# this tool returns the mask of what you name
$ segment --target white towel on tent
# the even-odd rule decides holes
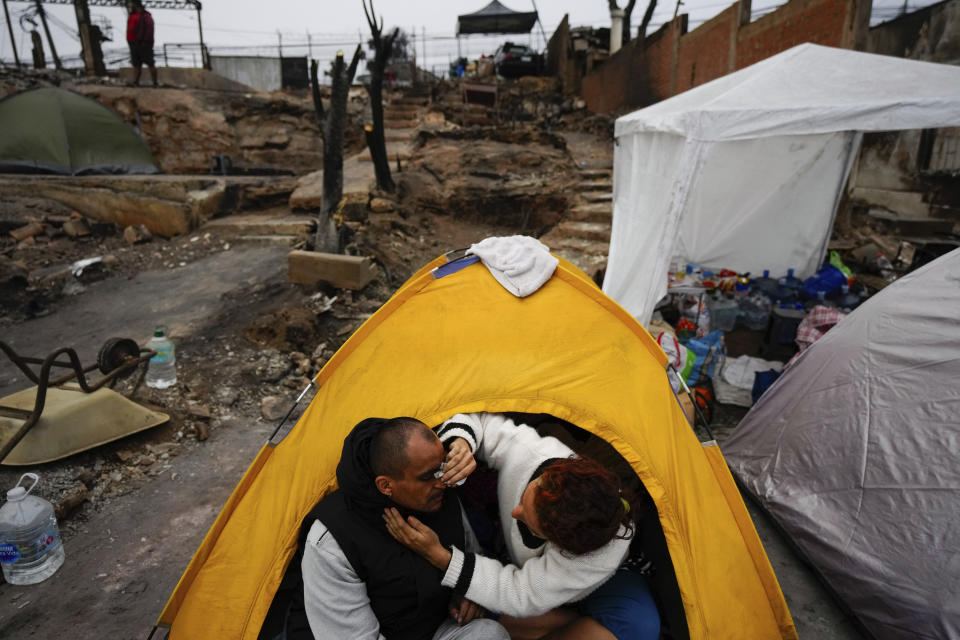
[[[560,262],[550,254],[550,248],[535,238],[528,236],[489,237],[469,246],[467,253],[476,255],[497,281],[508,291],[519,298],[526,297],[541,287],[553,274]]]
[[[503,287],[518,297],[525,297],[535,292],[551,277],[559,262],[557,258],[551,255],[548,247],[535,238],[516,235],[509,237],[490,237],[472,245],[466,253],[478,256],[494,277]]]

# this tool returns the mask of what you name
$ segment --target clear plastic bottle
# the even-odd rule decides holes
[[[158,351],[150,360],[145,381],[148,387],[159,389],[165,389],[177,383],[175,347],[166,335],[166,326],[157,326],[152,337],[145,347]]]
[[[64,561],[65,555],[53,507],[47,500],[29,494],[39,481],[39,477],[31,472],[22,475],[16,486],[7,492],[7,501],[0,510],[0,564],[4,578],[8,583],[22,585],[39,583],[54,574]],[[33,484],[28,488],[19,485],[26,478],[32,478]]]
[[[892,282],[897,279],[896,273],[892,264],[888,258],[881,253],[878,252],[876,258],[876,265],[882,277],[888,282]]]

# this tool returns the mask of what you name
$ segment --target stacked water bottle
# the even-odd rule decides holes
[[[805,280],[796,277],[794,269],[788,269],[785,276],[772,278],[769,270],[763,270],[763,276],[751,279],[748,273],[739,274],[726,270],[715,273],[693,264],[673,263],[670,272],[670,288],[676,291],[685,291],[692,286],[710,292],[706,299],[712,330],[731,331],[738,322],[750,330],[762,330],[767,327],[771,312],[775,309],[789,309],[802,313],[818,306],[834,307],[845,312],[850,312],[860,304],[863,297],[851,288],[852,276],[835,252],[831,252],[830,258],[816,274]]]

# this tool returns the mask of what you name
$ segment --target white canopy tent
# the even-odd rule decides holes
[[[800,278],[814,274],[823,259],[833,219],[863,131],[883,131],[960,125],[960,67],[909,60],[814,45],[804,44],[654,105],[619,118],[615,126],[613,229],[603,290],[644,323],[650,318],[655,304],[666,292],[668,270],[672,257],[706,266],[758,274],[767,268],[777,278],[792,268]]]

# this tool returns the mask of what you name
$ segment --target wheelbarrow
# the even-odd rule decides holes
[[[71,348],[60,348],[44,358],[22,356],[1,340],[0,350],[35,386],[0,399],[0,464],[18,466],[45,463],[66,457],[167,422],[170,416],[141,407],[112,389],[118,381],[129,376],[156,354],[155,350],[143,349],[133,340],[128,338],[111,338],[101,347],[95,364],[83,367],[75,350]],[[89,381],[86,375],[98,370],[102,377],[95,381]],[[146,370],[144,366],[138,386]]]

